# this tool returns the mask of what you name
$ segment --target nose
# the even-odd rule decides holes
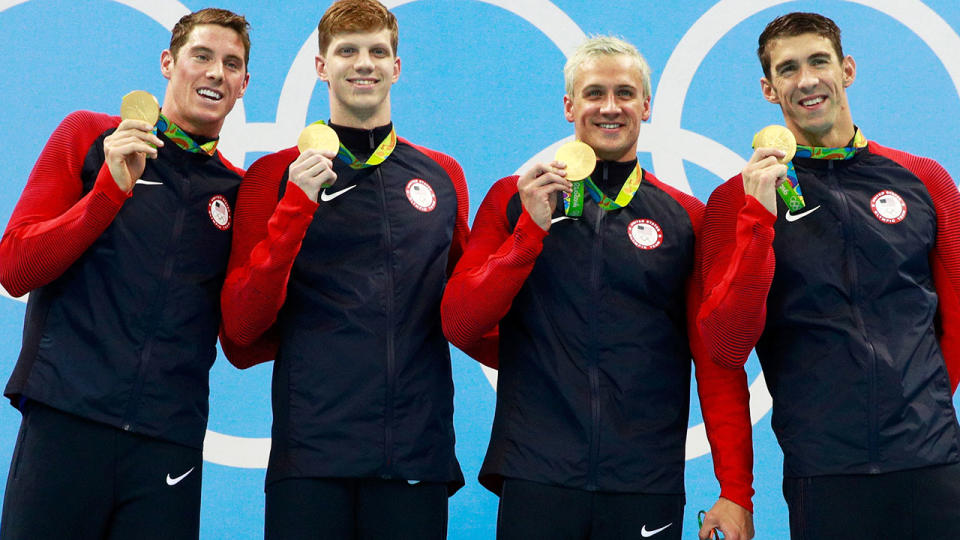
[[[363,49],[358,52],[355,68],[359,71],[368,72],[373,70],[374,65],[369,51],[364,49]]]
[[[619,114],[620,110],[614,94],[610,92],[605,98],[602,102],[600,110],[601,114]]]
[[[801,90],[811,90],[818,84],[819,78],[814,70],[808,67],[802,67],[798,84]]]
[[[221,80],[223,77],[223,67],[220,62],[215,61],[209,63],[206,74],[207,77],[214,80]]]

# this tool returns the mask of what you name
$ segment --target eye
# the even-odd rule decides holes
[[[227,67],[232,70],[237,71],[241,70],[242,68],[241,64],[237,62],[230,61],[226,63]]]
[[[207,54],[203,53],[199,53],[195,55],[195,58],[200,61],[205,62],[209,60],[210,58]]]
[[[342,55],[347,56],[355,53],[356,52],[356,48],[351,46],[344,46],[346,47],[341,47],[338,52]]]
[[[372,52],[373,55],[381,58],[389,56],[389,53],[387,49],[378,47],[373,49]]]
[[[593,88],[595,89],[590,89],[585,92],[585,97],[599,97],[603,94],[602,93],[599,89]]]
[[[630,98],[634,96],[635,94],[633,90],[627,89],[620,89],[617,93],[618,97]]]

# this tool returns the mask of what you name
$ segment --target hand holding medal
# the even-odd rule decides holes
[[[164,145],[153,131],[160,114],[160,107],[156,98],[147,92],[138,90],[128,93],[123,97],[120,108],[121,122],[115,131],[104,139],[104,153],[105,161],[115,182],[125,192],[131,191],[135,182],[140,178],[144,171],[147,157],[157,158],[157,148]]]
[[[784,126],[776,125],[771,125],[764,128],[755,134],[752,146],[754,150],[763,149],[770,149],[777,150],[783,153],[782,157],[777,158],[777,162],[786,168],[785,174],[787,179],[779,181],[776,185],[776,190],[790,212],[796,212],[804,207],[804,201],[795,173],[791,175],[792,166],[791,162],[797,152],[797,144],[796,139],[792,132]],[[777,175],[779,178],[785,175]]]
[[[320,190],[332,186],[335,182],[337,177],[332,167],[332,161],[341,149],[338,135],[332,128],[321,122],[316,122],[305,127],[298,136],[297,145],[300,155],[290,166],[288,175],[289,181],[295,184],[315,202],[318,198]]]

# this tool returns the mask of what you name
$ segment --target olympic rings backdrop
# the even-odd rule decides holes
[[[762,126],[783,121],[778,107],[762,100],[755,40],[769,19],[791,10],[819,11],[835,19],[843,31],[844,51],[857,59],[858,79],[848,91],[854,118],[869,139],[936,159],[960,180],[960,4],[955,0],[831,0],[786,2],[774,0],[592,0],[386,0],[399,19],[402,74],[393,91],[393,118],[400,136],[455,156],[463,166],[470,187],[471,217],[493,181],[548,156],[573,133],[562,113],[564,59],[586,34],[617,34],[637,45],[653,69],[653,116],[640,132],[640,163],[662,179],[705,201],[714,187],[739,171],[749,156],[751,135]],[[132,89],[145,89],[162,99],[166,83],[159,71],[160,53],[169,43],[169,30],[181,15],[210,5],[207,1],[145,0],[0,0],[0,219],[6,223],[42,145],[62,118],[77,108],[118,114],[120,97]],[[252,26],[251,79],[247,94],[227,119],[220,147],[232,162],[248,166],[262,154],[293,145],[300,129],[310,121],[328,118],[327,90],[314,76],[316,24],[329,2],[222,0],[218,5],[246,15]],[[203,485],[202,535],[203,539],[262,538],[264,473],[270,430],[269,364],[238,372],[220,356],[211,373],[211,407]],[[476,477],[487,443],[494,409],[496,376],[454,349],[457,450],[468,484],[450,500],[450,539],[485,539],[494,537],[497,498],[477,485]],[[770,401],[756,359],[748,362],[755,447],[755,521],[758,538],[787,538],[787,511],[781,495],[781,453],[770,429]],[[719,493],[696,398],[692,399],[687,450],[685,538],[695,538],[697,510],[710,508]],[[6,382],[18,355],[25,303],[0,296],[0,380]],[[0,486],[4,486],[20,418],[15,408],[0,406]]]

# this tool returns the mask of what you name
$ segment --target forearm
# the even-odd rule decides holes
[[[704,239],[717,253],[711,257],[704,258],[714,265],[704,272],[704,300],[698,315],[698,325],[709,352],[714,361],[729,367],[742,366],[762,333],[766,315],[766,297],[773,279],[775,259],[772,245],[774,217],[755,199],[749,196],[736,218],[735,225],[730,227],[732,234],[727,234],[705,227]]]
[[[225,333],[233,341],[242,346],[250,345],[263,335],[274,323],[286,297],[286,289],[292,267],[317,206],[316,202],[311,200],[295,185],[289,183],[285,195],[270,216],[264,228],[243,221],[244,217],[239,211],[247,201],[239,201],[233,253],[229,270],[222,294],[222,303]]]
[[[509,309],[513,299],[527,278],[542,248],[542,241],[547,234],[529,218],[529,214],[523,213],[513,231],[505,236],[506,228],[500,228],[500,234],[492,235],[481,225],[475,225],[474,236],[468,249],[447,285],[442,304],[442,313],[444,332],[451,343],[464,350],[474,347],[485,336],[490,334]]]

